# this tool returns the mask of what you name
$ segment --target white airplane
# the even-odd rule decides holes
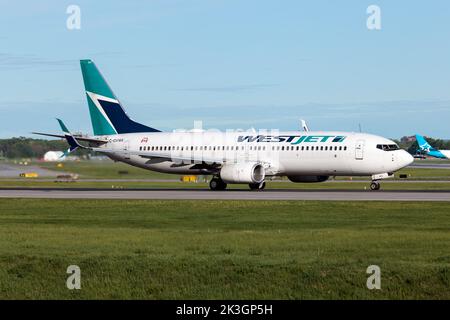
[[[394,172],[407,166],[413,162],[413,157],[405,151],[400,149],[394,141],[378,136],[369,134],[345,132],[307,131],[243,131],[223,132],[202,130],[163,132],[136,122],[128,117],[121,104],[91,60],[81,60],[81,66],[94,135],[86,137],[72,135],[62,121],[58,119],[64,135],[41,133],[37,134],[67,139],[70,147],[66,154],[80,148],[87,149],[107,155],[111,159],[149,170],[167,173],[197,175],[213,175],[209,185],[211,190],[223,190],[230,184],[248,184],[251,189],[264,189],[266,180],[276,176],[287,176],[290,181],[298,183],[324,182],[331,176],[368,176],[372,177],[371,190],[380,190],[379,180],[392,177]]]

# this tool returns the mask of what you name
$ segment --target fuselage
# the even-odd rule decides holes
[[[414,159],[406,151],[399,149],[395,142],[379,136],[361,133],[317,131],[313,132],[288,131],[284,132],[218,132],[204,131],[200,132],[159,132],[122,134],[97,137],[109,142],[101,147],[118,151],[106,153],[111,159],[142,168],[161,172],[179,174],[216,174],[216,164],[227,163],[255,162],[264,164],[266,176],[318,175],[323,176],[366,176],[384,173],[392,173],[410,164]],[[147,151],[158,153],[164,157],[144,157],[138,153]]]
[[[426,155],[433,157],[441,159],[450,159],[450,150],[432,150],[425,153],[428,154]]]

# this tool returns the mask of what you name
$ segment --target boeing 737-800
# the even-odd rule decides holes
[[[213,175],[209,185],[212,190],[224,190],[228,184],[248,184],[251,189],[264,189],[266,180],[276,176],[287,176],[290,181],[298,183],[324,182],[331,176],[368,176],[372,178],[371,189],[377,191],[380,187],[379,180],[392,177],[394,172],[412,163],[414,158],[391,140],[378,136],[369,134],[344,132],[256,131],[213,132],[200,130],[186,131],[163,132],[131,120],[95,65],[91,60],[81,60],[81,67],[94,135],[89,137],[72,135],[62,121],[58,120],[64,135],[55,134],[37,133],[43,135],[66,138],[70,146],[69,153],[79,148],[86,148],[106,155],[111,159],[146,169],[165,173],[199,175]]]

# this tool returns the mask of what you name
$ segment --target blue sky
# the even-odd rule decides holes
[[[360,123],[364,131],[390,137],[399,137],[416,133],[450,139],[450,1],[368,1],[360,0],[332,1],[195,0],[109,1],[38,1],[0,1],[0,137],[29,136],[31,131],[58,132],[55,117],[62,117],[73,131],[92,132],[79,67],[79,59],[90,58],[94,60],[133,119],[160,129],[192,128],[194,120],[202,120],[205,128],[277,128],[283,130],[299,129],[299,118],[305,118],[312,129],[357,131]],[[370,32],[366,27],[366,7],[375,3],[381,8],[382,30]],[[66,29],[66,7],[76,3],[81,9],[81,30]]]

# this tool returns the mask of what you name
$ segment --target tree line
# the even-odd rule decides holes
[[[42,158],[46,152],[51,151],[64,151],[68,149],[68,143],[64,140],[54,140],[36,139],[24,137],[14,137],[7,139],[0,139],[0,158]],[[73,155],[86,155],[88,151],[84,150],[77,150]]]
[[[399,146],[401,148],[406,150],[411,154],[415,154],[419,153],[419,147],[416,141],[412,140],[408,137],[403,137],[399,140],[394,140]],[[437,149],[448,150],[450,150],[450,140],[437,139],[430,137],[425,137],[425,138],[431,146]]]

